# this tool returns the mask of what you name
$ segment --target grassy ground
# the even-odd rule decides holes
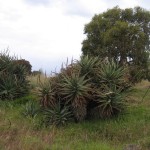
[[[128,144],[134,144],[139,145],[144,150],[150,150],[150,89],[145,96],[145,93],[150,85],[150,82],[144,81],[136,86],[135,89],[128,101],[128,106],[127,110],[125,114],[120,116],[116,119],[106,120],[100,120],[86,121],[82,123],[77,124],[75,123],[71,123],[64,127],[57,128],[53,127],[45,128],[44,127],[40,128],[38,118],[33,119],[29,118],[25,118],[22,114],[22,108],[26,101],[37,99],[32,96],[25,97],[14,102],[0,102],[0,150],[55,150],[121,150]]]

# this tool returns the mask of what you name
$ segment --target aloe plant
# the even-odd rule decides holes
[[[80,61],[77,61],[78,66],[79,64],[80,70],[80,74],[87,77],[86,78],[86,79],[91,78],[92,84],[94,84],[98,82],[99,82],[98,76],[100,69],[101,64],[102,62],[100,58],[98,57],[89,57],[88,55],[86,56],[82,56]]]
[[[39,82],[39,87],[37,88],[38,94],[41,99],[41,105],[47,108],[48,112],[52,114],[55,113],[58,107],[58,99],[61,103],[61,108],[64,106],[70,106],[70,111],[72,111],[75,120],[79,122],[82,121],[92,112],[96,113],[99,116],[103,118],[111,117],[118,114],[123,111],[125,107],[124,102],[124,96],[126,91],[129,87],[124,85],[128,84],[128,82],[126,83],[125,77],[126,73],[124,68],[120,66],[113,61],[109,62],[100,61],[98,57],[94,58],[89,57],[85,56],[80,59],[82,60],[76,62],[76,64],[67,65],[66,68],[62,69],[60,73],[52,77],[48,78],[43,82]],[[52,120],[54,119],[49,119]]]
[[[126,72],[124,67],[119,66],[119,64],[114,62],[115,61],[109,61],[111,62],[107,61],[109,62],[103,62],[101,65],[99,75],[100,78],[103,83],[112,85],[114,84],[116,85],[122,82],[123,82],[124,77]]]
[[[55,92],[56,92],[53,86],[52,85],[52,84],[49,78],[45,78],[44,82],[43,80],[42,82],[39,77],[38,87],[36,89],[36,94],[39,96],[41,105],[43,106],[41,107],[54,107],[56,105],[56,101]]]
[[[37,115],[40,109],[39,108],[37,104],[37,103],[34,102],[34,101],[30,101],[26,103],[25,106],[23,106],[22,114],[27,117],[35,118]]]
[[[107,118],[117,115],[122,112],[124,111],[125,107],[125,95],[122,91],[122,89],[117,89],[119,88],[115,85],[114,84],[111,88],[106,86],[105,87],[104,91],[97,91],[97,94],[95,100],[97,102],[100,115],[103,118]]]
[[[14,55],[14,57],[11,57],[7,51],[5,53],[5,51],[0,53],[0,99],[3,100],[5,99],[12,100],[16,98],[21,97],[28,93],[29,91],[29,83],[26,78],[26,70],[22,65],[18,65],[13,62],[17,59]]]
[[[63,98],[67,103],[71,104],[73,113],[77,121],[81,121],[85,119],[87,112],[87,108],[88,98],[90,97],[89,92],[91,90],[89,82],[89,80],[85,79],[85,76],[81,76],[78,74],[73,73],[69,76],[65,75],[62,76],[62,82],[60,86],[60,92],[63,97]]]
[[[126,93],[130,86],[130,85],[127,79],[126,81],[127,72],[126,74],[126,69],[113,61],[103,61],[101,65],[100,66],[99,73],[98,71],[99,82],[95,83],[94,86],[95,87],[93,90],[93,101],[90,102],[90,105],[88,105],[89,113],[91,116],[91,112],[93,116],[99,116],[104,118],[109,117],[111,117],[118,114],[124,110],[125,106],[124,104],[125,98]]]
[[[1,84],[0,85],[0,99],[4,100],[5,99],[12,100],[17,97],[18,97],[19,92],[18,94],[17,90],[17,83],[13,81],[16,79],[11,75],[6,75],[8,76],[4,75],[0,75],[1,79],[0,80]]]
[[[50,107],[43,110],[44,120],[44,121],[46,125],[46,126],[51,125],[57,126],[66,125],[68,121],[72,118],[72,114],[70,110],[69,111],[69,107],[65,105],[61,105],[60,101],[52,108],[50,108]]]

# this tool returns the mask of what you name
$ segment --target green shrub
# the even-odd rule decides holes
[[[129,79],[126,79],[127,74],[126,69],[113,61],[103,61],[100,66],[100,68],[97,76],[99,77],[98,82],[94,84],[94,87],[96,87],[93,91],[93,100],[89,103],[88,107],[90,116],[95,118],[109,118],[117,115],[125,110],[125,98],[128,90],[130,86],[129,81]]]
[[[27,79],[26,78],[27,75],[25,67],[21,65],[14,63],[14,60],[18,60],[17,59],[15,56],[11,57],[7,51],[5,51],[0,53],[0,100],[13,100],[19,97],[21,97],[25,95],[29,92],[29,83]]]
[[[80,73],[83,75],[87,75],[89,77],[90,75],[90,77],[94,75],[98,75],[97,74],[100,68],[100,66],[102,62],[100,58],[98,57],[92,57],[86,56],[82,56],[80,61],[77,62],[81,69]]]
[[[115,61],[110,61],[108,62],[103,62],[101,65],[99,75],[100,80],[107,85],[116,85],[121,83],[122,81],[123,83],[123,78],[126,72],[125,73],[125,68],[118,65],[120,64],[113,62]]]
[[[14,63],[25,67],[26,69],[27,74],[31,75],[29,74],[31,74],[31,70],[32,66],[31,66],[30,62],[24,59],[19,59],[21,60],[15,60]]]
[[[37,116],[37,115],[40,110],[40,109],[36,102],[32,101],[30,101],[26,103],[23,107],[22,113],[24,116],[33,118]]]
[[[45,78],[42,82],[40,79],[40,75],[38,81],[38,85],[35,92],[37,93],[40,99],[40,103],[42,107],[54,107],[56,104],[56,99],[55,95],[56,91],[55,91],[53,86],[52,83],[49,78],[45,77]]]
[[[43,108],[47,108],[45,112],[46,116],[49,116],[48,119],[51,125],[53,123],[52,119],[57,122],[61,118],[62,108],[70,106],[70,110],[72,113],[75,121],[80,122],[86,119],[91,118],[110,118],[114,116],[118,116],[118,114],[123,112],[126,106],[125,104],[125,100],[127,92],[130,87],[127,69],[126,69],[113,61],[102,61],[97,57],[93,57],[85,56],[80,58],[81,60],[69,65],[66,65],[66,68],[62,68],[60,73],[52,77],[48,78],[43,82],[40,83],[38,89],[37,93],[40,98]],[[58,102],[62,103],[60,108],[59,106]]]
[[[138,83],[142,81],[143,78],[144,80],[146,73],[143,71],[145,70],[142,70],[140,66],[131,66],[129,67],[130,75],[130,80],[133,84]]]
[[[98,91],[96,96],[95,101],[97,102],[98,106],[97,106],[99,110],[99,114],[101,118],[109,118],[113,116],[115,116],[124,111],[125,106],[124,97],[125,99],[124,95],[125,96],[123,92],[122,93],[122,89],[117,89],[119,88],[115,85],[111,86],[113,87],[109,87],[105,86],[105,90],[104,88],[103,92]]]
[[[89,82],[89,80],[85,79],[85,76],[81,76],[78,74],[73,73],[69,76],[67,75],[63,75],[62,78],[62,82],[60,86],[60,94],[63,95],[63,100],[71,105],[74,116],[77,121],[81,121],[85,119],[87,114],[87,108],[88,98],[90,97],[89,92],[91,90]]]
[[[64,125],[72,118],[72,114],[71,111],[70,111],[68,106],[64,105],[63,106],[60,104],[60,100],[53,108],[47,108],[43,110],[44,117],[44,121],[47,127],[49,125],[59,126]]]
[[[94,88],[98,86],[97,85],[99,82],[99,78],[98,74],[99,76],[100,67],[102,63],[102,60],[98,57],[92,57],[86,56],[82,56],[80,61],[77,62],[80,69],[80,74],[81,76],[85,76],[86,79],[90,79],[92,81],[90,82],[92,87]]]

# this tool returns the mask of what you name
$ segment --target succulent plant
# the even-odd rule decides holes
[[[47,108],[43,110],[44,120],[44,121],[47,127],[49,125],[59,126],[67,124],[68,121],[72,118],[72,114],[70,110],[69,111],[69,107],[65,105],[61,105],[60,101],[52,108]]]
[[[89,82],[89,80],[85,79],[85,76],[81,76],[78,74],[73,73],[69,76],[65,75],[62,76],[62,82],[60,86],[60,92],[63,97],[63,98],[67,103],[71,104],[71,105],[73,112],[74,115],[77,121],[81,121],[85,119],[87,112],[87,108],[88,98],[90,97],[89,92],[91,90]]]

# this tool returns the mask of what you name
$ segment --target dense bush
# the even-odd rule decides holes
[[[59,115],[67,117],[67,110],[72,112],[74,120],[78,122],[91,118],[110,118],[116,116],[124,111],[126,106],[125,101],[126,94],[131,85],[129,83],[128,69],[119,65],[113,61],[103,61],[97,57],[93,57],[83,56],[80,61],[72,62],[72,64],[66,66],[66,68],[62,68],[60,73],[52,77],[48,78],[44,82],[40,83],[38,88],[36,89],[43,106],[47,111],[47,116],[49,115],[50,120],[56,120],[58,126]],[[55,109],[59,107],[58,106],[58,102],[61,102],[61,106],[58,108],[62,108],[65,110],[59,109]],[[69,110],[67,109],[69,106]]]
[[[95,15],[88,24],[85,25],[84,32],[86,36],[82,43],[82,55],[98,56],[102,59],[106,59],[110,60],[113,59],[122,65],[126,65],[131,66],[131,79],[133,83],[137,82],[142,79],[148,79],[148,76],[144,76],[148,70],[148,63],[150,56],[150,24],[149,26],[150,18],[150,11],[143,9],[145,8],[138,7],[122,9],[117,6],[102,13]],[[140,71],[140,74],[135,74]],[[134,71],[134,68],[138,69]]]
[[[34,101],[28,101],[23,107],[22,113],[25,117],[29,117],[32,118],[36,117],[40,109],[39,110],[39,105]]]
[[[77,121],[81,121],[84,120],[87,114],[87,109],[88,99],[90,96],[89,92],[91,91],[91,86],[90,88],[89,80],[85,79],[85,76],[81,76],[78,74],[72,73],[70,76],[66,75],[62,75],[61,81],[62,79],[62,81],[59,88],[60,88],[59,91],[63,101],[66,103],[71,105],[74,116]]]
[[[29,61],[28,61],[24,59],[19,59],[21,60],[14,60],[14,63],[21,65],[25,67],[27,73],[30,74],[31,74],[31,71],[32,67]]]
[[[27,74],[27,72],[25,66],[22,65],[15,62],[17,59],[17,57],[13,56],[13,57],[9,55],[9,52],[5,51],[4,51],[0,53],[0,100],[12,100],[16,98],[21,97],[28,93],[29,91],[29,83],[26,78]]]
[[[38,95],[40,99],[40,103],[42,107],[55,107],[56,103],[56,98],[55,94],[56,92],[53,87],[51,81],[50,83],[50,79],[46,77],[45,76],[44,81],[41,81],[40,76],[38,78],[38,86],[36,88],[36,92]]]
[[[68,106],[64,105],[62,106],[59,100],[58,102],[54,107],[50,107],[43,110],[44,120],[44,122],[46,126],[51,125],[58,126],[67,124],[67,122],[71,120],[72,116],[72,112],[70,111]]]

